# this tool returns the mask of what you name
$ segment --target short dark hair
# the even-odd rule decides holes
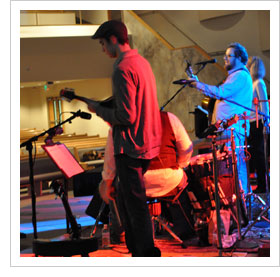
[[[123,44],[128,43],[128,34],[127,29],[124,23],[120,21],[114,20],[109,20],[111,21],[107,21],[100,25],[100,26],[95,33],[91,38],[94,39],[105,38],[103,39],[109,40],[110,36],[114,35],[117,39],[119,43],[123,45]]]
[[[247,63],[248,59],[248,55],[246,50],[245,47],[240,44],[240,43],[235,42],[230,44],[229,44],[228,48],[233,48],[234,50],[234,52],[236,57],[240,57],[241,58],[241,62],[245,65]]]

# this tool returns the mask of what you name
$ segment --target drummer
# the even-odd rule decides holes
[[[183,169],[188,166],[193,152],[193,145],[181,121],[172,113],[161,111],[161,120],[164,133],[163,131],[161,150],[160,154],[151,161],[148,171],[144,174],[144,179],[146,190],[146,195],[151,198],[160,197],[172,194],[172,192],[180,187],[187,187],[187,177],[185,172]],[[193,234],[193,230],[192,226],[187,225],[186,221],[182,221],[183,215],[180,209],[175,205],[171,205],[169,211],[171,215],[174,227],[174,231],[181,239],[185,239]],[[104,172],[102,175],[116,176],[115,161],[113,155],[112,130],[109,130],[108,139],[105,152],[104,163]],[[113,182],[106,182],[106,187],[101,188],[100,191],[101,196],[106,203],[109,199],[113,199],[114,189],[112,186]],[[185,194],[181,194],[180,201],[187,215],[190,215],[191,207]],[[121,203],[117,203],[119,208],[121,209]],[[188,217],[192,222],[192,216]]]

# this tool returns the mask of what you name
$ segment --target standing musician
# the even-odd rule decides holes
[[[92,39],[98,39],[104,52],[111,58],[117,58],[114,64],[112,79],[113,87],[113,95],[115,102],[113,108],[103,107],[99,102],[93,101],[88,101],[88,108],[113,126],[113,139],[115,159],[118,177],[120,181],[116,191],[118,201],[125,207],[120,211],[120,215],[126,236],[126,244],[133,257],[138,257],[161,256],[161,252],[154,244],[152,224],[146,200],[146,196],[143,176],[149,166],[150,160],[159,154],[160,150],[162,129],[160,115],[157,98],[157,92],[155,78],[149,63],[143,57],[139,55],[137,49],[131,49],[128,40],[127,28],[122,22],[114,20],[103,23],[92,37]]]
[[[249,116],[250,112],[243,107],[251,108],[251,105],[253,97],[253,91],[252,80],[249,72],[245,65],[247,64],[248,56],[246,49],[238,43],[231,43],[226,50],[224,57],[224,66],[228,73],[228,75],[224,83],[218,86],[207,85],[193,78],[193,81],[190,86],[197,89],[207,96],[217,99],[215,103],[212,119],[212,125],[219,120],[227,120],[236,115],[242,115],[245,111]],[[245,134],[245,130],[242,125],[244,124],[244,119],[241,119],[230,127],[234,129],[235,144],[236,146],[237,168],[239,179],[239,184],[241,181],[242,188],[245,194],[249,193],[247,185],[248,185],[248,180],[246,164],[244,152]],[[223,134],[226,136],[230,137],[231,132],[228,128]],[[247,132],[249,132],[249,124],[246,120]],[[236,103],[228,102],[227,99],[234,102]]]
[[[267,91],[265,83],[263,79],[266,73],[264,64],[261,58],[256,56],[253,56],[248,58],[247,67],[250,72],[253,82],[253,98],[252,109],[255,109],[258,105],[258,110],[265,114],[268,118],[260,118],[257,122],[257,117],[256,113],[252,112],[253,117],[250,121],[250,134],[248,140],[250,146],[249,151],[251,155],[250,164],[250,172],[254,173],[256,170],[257,176],[257,188],[254,193],[266,193],[266,175],[269,172],[266,172],[265,155],[266,155],[264,147],[264,134],[269,134],[269,107]]]

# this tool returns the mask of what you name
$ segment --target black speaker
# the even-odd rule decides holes
[[[208,119],[207,115],[200,110],[201,109],[196,108],[194,112],[195,118],[195,135],[199,138],[203,138],[202,133],[203,135],[204,130],[208,127]]]
[[[85,212],[85,213],[90,216],[96,219],[98,215],[103,201],[101,198],[97,188]],[[110,213],[109,205],[105,205],[105,207],[100,216],[100,218],[99,220],[105,224],[108,224],[109,222],[109,211]]]
[[[100,183],[102,179],[102,175],[101,174],[102,168],[98,170],[95,170],[97,169],[87,171],[77,175],[73,177],[73,189],[74,197],[87,196],[94,195],[94,194]]]

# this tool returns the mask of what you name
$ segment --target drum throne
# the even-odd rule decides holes
[[[180,210],[181,216],[180,216],[184,223],[188,225],[188,229],[192,231],[192,235],[195,231],[193,225],[194,224],[192,216],[188,213],[184,207],[183,201],[188,197],[185,194],[188,183],[186,181],[185,184],[180,187],[178,186],[167,194],[163,196],[157,197],[148,197],[147,202],[153,225],[154,231],[154,236],[157,231],[164,230],[171,235],[174,239],[180,243],[183,248],[187,248],[182,238],[172,230],[174,226],[174,222],[170,222],[163,216],[162,205],[164,203],[167,207],[174,206]]]

